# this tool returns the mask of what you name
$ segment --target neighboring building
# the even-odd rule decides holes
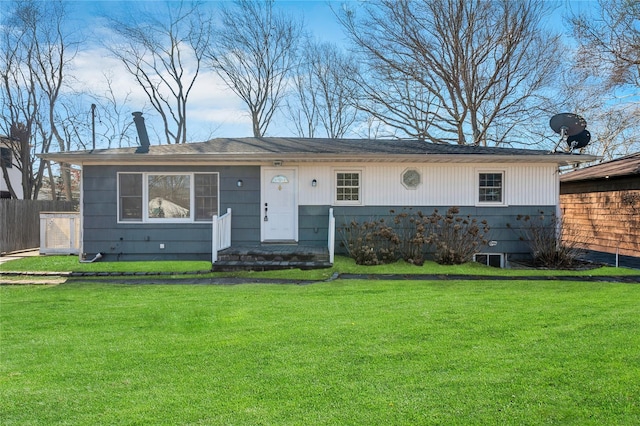
[[[563,174],[560,179],[560,200],[566,231],[564,239],[594,252],[617,254],[628,256],[640,257],[640,152],[617,159]]]
[[[16,166],[14,159],[13,152],[11,148],[9,139],[5,136],[0,136],[0,198],[11,198],[11,195],[8,184],[3,173],[2,168],[6,168],[11,185],[18,199],[23,199],[22,177],[21,173]]]
[[[209,142],[44,154],[42,158],[82,166],[82,251],[88,258],[100,252],[106,260],[212,259],[212,216],[232,210],[230,229],[232,247],[279,243],[302,246],[326,247],[331,234],[330,215],[332,211],[338,227],[354,219],[365,221],[375,217],[393,217],[391,211],[411,208],[429,214],[436,208],[443,213],[451,206],[460,206],[460,213],[489,221],[493,245],[482,250],[502,264],[507,257],[528,257],[529,248],[507,224],[515,224],[517,215],[534,214],[542,209],[555,213],[559,205],[559,166],[594,160],[592,156],[520,149],[433,144],[415,140],[346,140],[283,138],[219,138]]]

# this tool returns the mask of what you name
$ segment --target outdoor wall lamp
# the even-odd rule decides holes
[[[236,183],[237,187],[241,187],[243,186],[243,182],[240,178]]]
[[[311,183],[312,185],[312,187],[316,187],[317,185],[317,180],[315,179],[313,179]]]

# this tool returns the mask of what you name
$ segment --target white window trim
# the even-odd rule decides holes
[[[333,205],[350,206],[359,206],[364,205],[363,199],[364,195],[364,176],[363,169],[359,168],[337,168],[333,170],[333,176],[332,191]],[[359,200],[355,201],[351,201],[337,200],[337,173],[359,173]]]
[[[117,203],[116,212],[118,224],[138,224],[142,223],[161,224],[190,223],[208,223],[212,220],[196,220],[195,215],[195,174],[212,174],[217,175],[218,185],[218,189],[217,200],[218,204],[217,209],[220,213],[220,176],[219,172],[155,172],[135,172],[117,172]],[[149,200],[148,187],[148,177],[155,175],[162,175],[166,176],[171,175],[188,175],[190,178],[190,205],[189,209],[190,213],[190,218],[149,218],[148,209]],[[120,215],[120,174],[138,174],[142,175],[142,218],[139,220],[121,220]]]
[[[506,189],[507,185],[507,174],[505,169],[476,169],[474,175],[474,188],[475,206],[482,207],[492,206],[499,207],[508,207],[507,198],[507,193]],[[480,179],[479,175],[484,173],[501,174],[502,176],[502,201],[498,202],[479,201],[480,187]]]

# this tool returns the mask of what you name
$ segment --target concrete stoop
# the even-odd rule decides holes
[[[332,266],[329,260],[329,254],[327,249],[323,247],[300,247],[296,245],[265,245],[267,246],[234,247],[221,251],[218,255],[218,259],[212,266],[212,272],[228,272],[242,270],[260,271],[290,269],[300,269],[304,270],[328,268]]]

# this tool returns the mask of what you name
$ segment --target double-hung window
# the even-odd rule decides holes
[[[353,204],[361,204],[361,171],[336,171],[335,178],[336,176],[335,197],[336,203]]]
[[[477,201],[481,204],[504,204],[504,172],[480,172],[478,175],[478,196]]]
[[[118,220],[122,222],[179,222],[210,221],[213,215],[218,214],[219,208],[219,175],[215,173],[118,173]]]
[[[142,181],[143,175],[139,173],[122,173],[118,175],[119,203],[119,221],[142,221],[143,213],[143,190]]]

